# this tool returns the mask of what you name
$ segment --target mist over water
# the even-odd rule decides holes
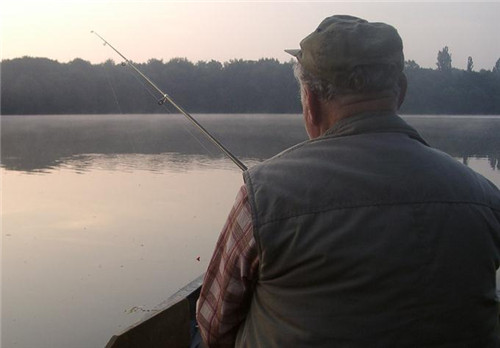
[[[242,181],[241,171],[179,115],[68,115],[64,116],[1,116],[2,236],[2,347],[76,348],[103,347],[109,338],[133,323],[177,290],[205,271],[219,233]],[[406,120],[415,127],[430,144],[456,157],[500,186],[500,117],[419,117],[407,116]],[[200,122],[248,166],[269,158],[286,148],[307,138],[300,115],[196,115]]]
[[[127,160],[130,166],[147,170],[158,170],[162,165],[172,167],[192,161],[209,163],[215,159],[223,159],[221,152],[195,129],[180,115],[171,114],[159,115],[82,115],[26,116],[2,116],[1,151],[2,167],[11,170],[30,172],[40,172],[70,164],[81,169],[89,167],[91,157],[102,166],[117,165],[127,166]],[[200,122],[231,151],[240,159],[250,161],[262,161],[297,143],[308,139],[300,115],[239,115],[196,115]],[[487,158],[495,169],[499,169],[500,149],[500,119],[494,116],[405,116],[406,121],[413,125],[431,145],[465,161],[470,157]],[[159,158],[167,155],[169,160],[164,161]]]
[[[82,115],[44,116],[2,116],[2,167],[12,170],[27,171],[42,171],[64,165],[69,161],[76,163],[81,158],[83,165],[89,154],[109,156],[128,155],[161,155],[168,154],[174,163],[185,163],[195,159],[210,162],[214,159],[224,158],[221,152],[180,115],[150,115]],[[298,142],[305,140],[307,136],[299,115],[196,115],[200,122],[233,153],[241,159],[261,161]],[[136,163],[140,169],[155,169],[154,163]],[[165,165],[172,166],[169,160]]]

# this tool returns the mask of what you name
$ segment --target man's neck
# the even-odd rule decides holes
[[[382,111],[395,113],[397,110],[397,103],[394,99],[394,96],[384,95],[366,95],[362,96],[344,96],[332,102],[328,102],[323,110],[327,113],[327,117],[323,119],[325,122],[322,128],[322,135],[325,132],[341,120],[362,113],[370,113],[368,112],[378,113]]]

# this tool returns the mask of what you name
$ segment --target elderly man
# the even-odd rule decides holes
[[[301,86],[304,122],[311,140],[293,147],[244,173],[245,184],[241,189],[219,240],[205,279],[198,305],[198,320],[204,341],[208,347],[499,347],[495,276],[500,254],[500,192],[493,184],[447,155],[428,146],[417,132],[396,115],[406,91],[402,42],[396,30],[387,24],[373,23],[351,16],[332,16],[324,20],[317,29],[302,41],[300,50],[289,50],[297,59],[296,74]]]

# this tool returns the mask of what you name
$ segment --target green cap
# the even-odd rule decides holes
[[[346,15],[334,15],[323,20],[316,30],[302,40],[300,44],[301,49],[284,50],[288,53],[296,57],[304,69],[315,76],[329,80],[333,79],[338,72],[351,71],[355,66],[366,65],[376,65],[380,64],[393,65],[402,71],[404,66],[404,60],[402,40],[395,28],[384,23],[371,23],[363,19]]]

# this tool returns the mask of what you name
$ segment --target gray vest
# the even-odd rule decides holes
[[[239,328],[236,347],[486,347],[499,347],[495,276],[500,254],[500,193],[493,184],[447,155],[429,147],[413,129],[397,115],[357,115],[338,123],[323,137],[300,144],[249,170],[244,174],[253,215],[254,233],[259,255],[259,276],[246,320]]]

